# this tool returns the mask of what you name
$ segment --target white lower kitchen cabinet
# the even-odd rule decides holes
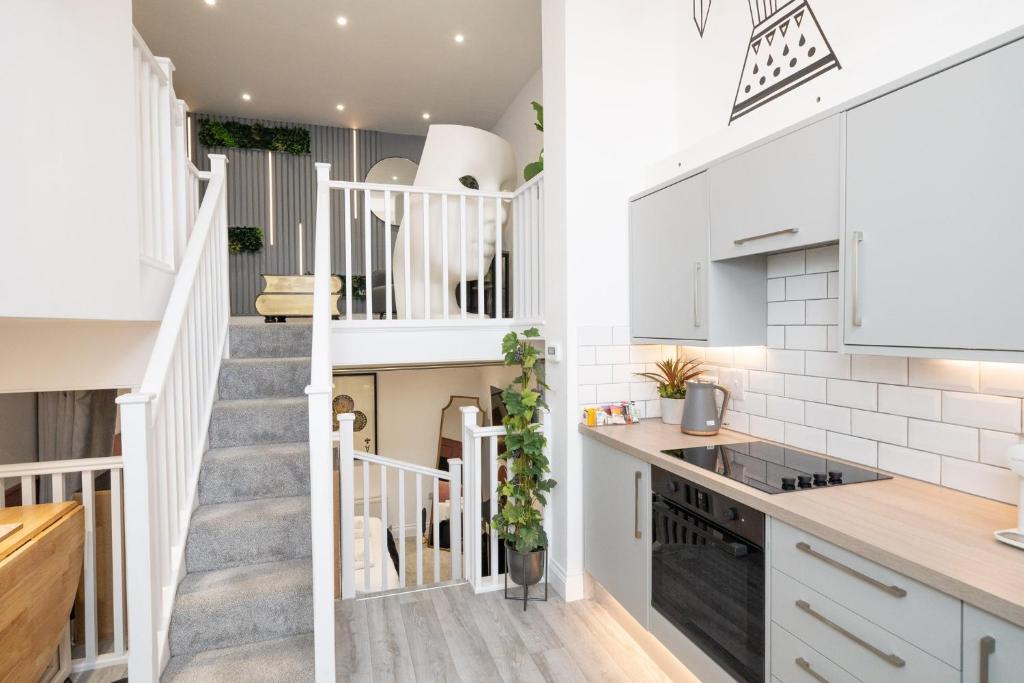
[[[591,576],[645,628],[649,628],[650,592],[650,465],[619,451],[589,439],[583,439],[584,565]]]
[[[858,683],[857,679],[838,665],[800,640],[777,624],[771,625],[771,663],[773,679],[787,683],[798,683],[802,681],[826,680],[830,683]]]
[[[971,606],[965,603],[963,611],[963,683],[1010,683],[1024,680],[1024,629]]]

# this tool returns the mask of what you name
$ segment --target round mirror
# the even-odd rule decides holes
[[[374,164],[367,173],[365,179],[366,183],[393,185],[404,185],[411,186],[414,182],[418,166],[415,162],[403,157],[390,157],[381,160]],[[373,215],[382,221],[386,221],[386,208],[383,193],[373,192],[371,197],[370,208]],[[391,225],[400,225],[404,209],[402,205],[401,196],[393,193],[390,198],[391,208]]]

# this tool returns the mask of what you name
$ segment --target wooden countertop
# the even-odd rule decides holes
[[[865,484],[771,495],[661,453],[665,449],[749,441],[755,437],[723,430],[716,437],[698,437],[681,434],[678,426],[666,425],[656,420],[644,420],[640,424],[596,427],[578,426],[583,435],[679,475],[887,567],[1016,624],[1024,628],[1024,552],[994,540],[993,531],[1016,527],[1016,507],[911,479],[898,478]]]

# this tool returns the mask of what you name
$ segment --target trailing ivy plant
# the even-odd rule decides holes
[[[366,277],[362,275],[352,275],[352,293],[353,299],[366,299]],[[342,292],[346,291],[345,281],[347,277],[343,275],[338,277],[340,277],[342,285]]]
[[[540,152],[539,159],[526,165],[524,169],[524,180],[528,181],[543,171],[544,167],[544,151],[542,147]],[[543,133],[544,128],[543,119],[543,105],[536,101],[532,101],[531,105],[536,113],[535,129]]]
[[[249,124],[231,121],[224,122],[206,119],[201,121],[198,137],[202,145],[209,147],[221,147],[259,149],[297,154],[310,154],[310,134],[307,129],[295,127],[270,127],[257,123]]]
[[[492,525],[500,538],[507,542],[519,553],[527,553],[547,547],[548,541],[543,525],[542,508],[547,502],[546,494],[552,490],[556,482],[548,476],[550,464],[543,451],[548,441],[533,418],[538,408],[547,408],[540,390],[548,388],[537,371],[538,349],[529,342],[540,335],[535,327],[524,331],[521,336],[513,330],[503,337],[502,348],[505,366],[519,365],[521,373],[502,393],[501,397],[508,413],[503,422],[506,429],[504,458],[509,468],[509,480],[499,485],[497,493],[503,504],[492,519]]]
[[[228,228],[228,244],[229,252],[235,254],[243,252],[256,252],[263,248],[263,232],[261,228],[250,226],[233,226]]]

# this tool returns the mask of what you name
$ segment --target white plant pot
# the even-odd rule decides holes
[[[661,416],[662,423],[674,425],[680,425],[682,421],[683,410],[685,399],[660,398]]]

